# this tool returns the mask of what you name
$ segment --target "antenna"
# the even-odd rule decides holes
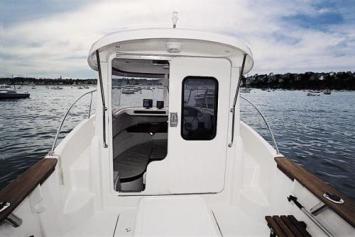
[[[177,24],[178,18],[178,12],[177,11],[173,11],[172,16],[173,29],[174,27],[175,29]]]

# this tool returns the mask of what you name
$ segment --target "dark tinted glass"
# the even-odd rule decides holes
[[[212,77],[194,77],[187,77],[183,80],[182,103],[182,119],[181,134],[184,139],[189,140],[210,140],[214,138],[216,134],[217,118],[218,90],[218,83],[216,79]]]

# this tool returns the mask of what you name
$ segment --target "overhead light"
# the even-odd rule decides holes
[[[167,42],[167,51],[170,53],[177,53],[181,52],[181,43],[179,42]]]

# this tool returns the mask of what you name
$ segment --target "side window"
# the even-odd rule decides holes
[[[218,87],[218,81],[212,77],[202,77],[188,76],[183,80],[182,91],[182,113],[181,136],[186,140],[211,140],[216,136],[217,124]]]

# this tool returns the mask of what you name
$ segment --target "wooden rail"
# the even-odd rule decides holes
[[[339,192],[335,189],[313,174],[308,171],[304,168],[296,164],[290,160],[284,157],[276,157],[275,160],[279,169],[292,180],[296,179],[300,183],[305,187],[327,206],[335,212],[352,226],[355,227],[355,206],[354,202],[343,194]],[[331,201],[327,199],[322,195],[326,193],[336,195],[344,200],[344,204],[338,204]]]
[[[307,225],[303,222],[298,221],[293,215],[289,215],[287,216],[284,215],[280,216],[266,216],[265,218],[267,222],[269,227],[272,231],[274,235],[269,235],[271,236],[286,237],[311,237],[311,236],[306,229]]]
[[[16,179],[5,187],[5,188],[0,191],[0,202],[9,202],[10,206],[0,213],[0,222],[6,219],[8,215],[12,213],[21,202],[40,184],[41,184],[51,175],[55,168],[58,159],[49,159],[43,159],[34,164],[33,166],[28,169],[21,175]]]

